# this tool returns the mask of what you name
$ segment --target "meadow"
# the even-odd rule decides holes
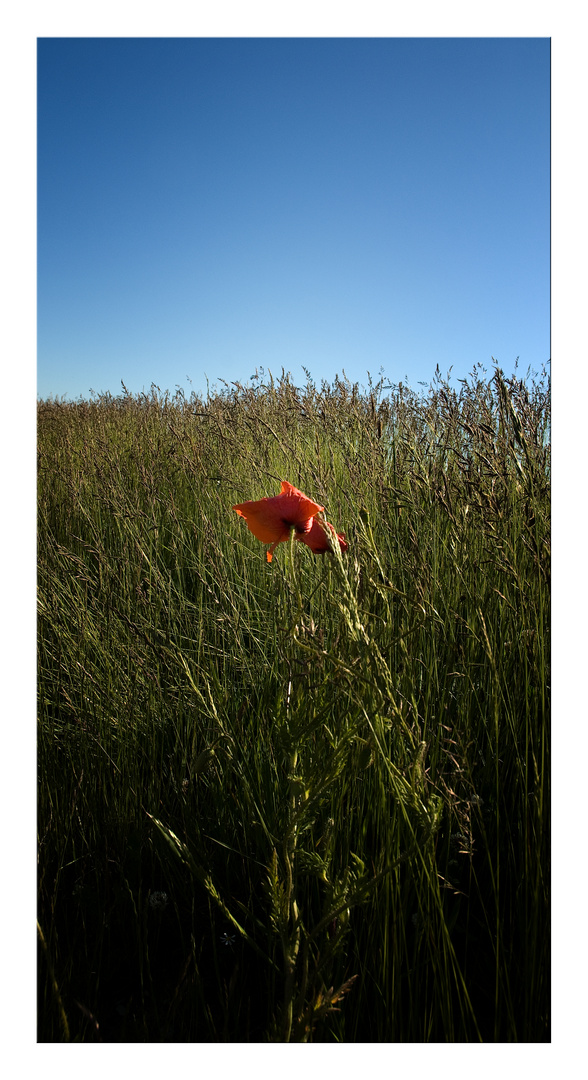
[[[439,375],[421,392],[379,380],[362,389],[346,380],[301,386],[257,372],[247,385],[222,383],[205,397],[160,391],[38,404],[38,1040],[86,1042],[541,1042],[550,1040],[550,386],[547,372],[519,378],[478,369],[455,385]],[[278,544],[272,559],[232,506],[278,494],[286,480],[319,504],[348,547],[320,555],[294,540]]]

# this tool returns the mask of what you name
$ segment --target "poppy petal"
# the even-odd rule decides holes
[[[316,514],[324,510],[322,506],[305,496],[302,492],[286,481],[281,482],[281,494],[275,498],[280,502],[280,508],[284,515],[298,531],[309,532],[311,527],[310,523]]]
[[[324,509],[301,492],[286,481],[282,481],[280,495],[235,505],[233,509],[246,520],[249,530],[262,542],[274,545],[288,541],[292,527],[299,536],[310,532],[314,515]]]
[[[329,522],[320,522],[313,518],[311,530],[305,535],[297,535],[297,539],[304,543],[316,554],[322,554],[333,551],[327,530],[331,530],[332,534],[337,536],[342,552],[348,550],[348,545],[343,534],[339,534]]]

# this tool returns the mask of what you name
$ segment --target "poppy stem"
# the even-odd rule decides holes
[[[296,898],[296,875],[295,864],[297,841],[297,819],[298,802],[296,782],[296,770],[298,762],[298,745],[296,735],[289,749],[288,773],[291,785],[289,804],[288,820],[283,842],[283,854],[286,878],[285,883],[286,933],[283,940],[285,977],[282,1016],[281,1041],[290,1042],[294,1021],[294,1003],[296,987],[296,972],[301,940],[300,915]],[[295,529],[290,531],[289,552],[292,584],[295,590],[298,609],[292,631],[295,639],[297,635],[299,622],[303,609],[303,601],[295,565]]]
[[[294,550],[295,550],[295,530],[291,529],[290,533],[289,548],[290,566],[291,570],[292,582],[295,588],[298,606],[298,610],[296,618],[296,625],[302,613],[303,607],[303,601],[296,569]]]

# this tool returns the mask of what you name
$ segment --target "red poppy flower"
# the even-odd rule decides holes
[[[311,500],[286,481],[282,481],[280,495],[235,505],[233,509],[241,516],[245,518],[248,528],[261,542],[273,545],[267,553],[267,561],[271,562],[274,550],[278,543],[289,541],[291,530],[295,530],[298,539],[311,532],[314,516],[325,508]]]
[[[329,523],[325,521],[323,522],[313,519],[311,528],[309,532],[303,535],[297,535],[296,539],[300,540],[304,543],[316,554],[322,554],[333,551],[328,534],[328,531],[337,536],[342,552],[346,551],[348,547],[344,534],[337,533],[333,526]]]

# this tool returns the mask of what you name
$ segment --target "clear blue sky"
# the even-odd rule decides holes
[[[342,373],[363,385],[383,369],[389,381],[430,382],[437,366],[457,380],[479,363],[491,370],[492,355],[506,371],[539,369],[550,357],[550,44],[548,39],[349,39],[44,38],[38,44],[38,394],[88,398],[91,392],[149,389],[152,381],[163,389],[206,390],[206,380],[248,381],[260,366],[278,376],[284,367],[300,386],[305,366],[317,382]]]

